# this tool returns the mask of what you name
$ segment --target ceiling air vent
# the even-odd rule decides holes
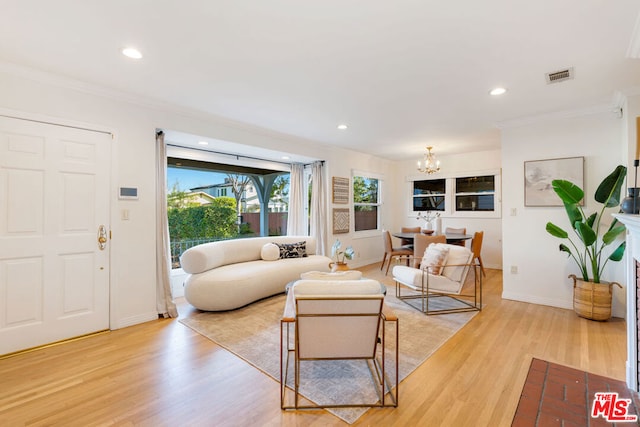
[[[571,79],[573,79],[574,75],[573,67],[562,70],[548,73],[545,75],[546,77],[547,84],[557,83]]]

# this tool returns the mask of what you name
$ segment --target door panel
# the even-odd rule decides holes
[[[0,116],[0,355],[109,328],[109,243],[103,251],[98,248],[98,226],[103,225],[109,230],[109,181],[111,136],[103,133]]]

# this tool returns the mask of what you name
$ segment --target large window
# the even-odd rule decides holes
[[[463,177],[455,179],[455,211],[494,211],[495,180],[495,176],[475,176],[471,177]]]
[[[172,259],[172,268],[179,268],[179,257],[188,248],[205,242],[263,235],[286,235],[289,198],[289,172],[217,163],[174,157],[167,157],[167,208]],[[267,188],[271,190],[263,195],[259,191],[265,192]]]
[[[500,210],[499,201],[496,195],[499,194],[500,182],[500,175],[498,171],[494,174],[481,174],[432,179],[415,180],[412,184],[412,212],[439,211],[451,216],[471,216],[500,217]]]
[[[380,190],[380,180],[376,178],[359,175],[353,175],[353,182],[354,221],[355,227],[355,231],[377,230],[380,222],[379,216],[381,203]]]
[[[435,180],[414,181],[413,188],[413,210],[418,212],[423,211],[444,211],[445,207],[445,200],[446,184],[445,179],[433,179]]]

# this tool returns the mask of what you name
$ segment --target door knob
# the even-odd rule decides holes
[[[98,229],[98,246],[100,250],[104,250],[106,248],[107,238],[106,228],[104,225],[100,225]]]

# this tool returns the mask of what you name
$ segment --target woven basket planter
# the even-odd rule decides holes
[[[616,282],[607,282],[595,283],[591,281],[585,281],[572,274],[567,277],[574,279],[574,310],[578,316],[592,320],[603,321],[609,320],[611,316],[612,296],[612,286],[616,285],[622,288],[620,284]]]

